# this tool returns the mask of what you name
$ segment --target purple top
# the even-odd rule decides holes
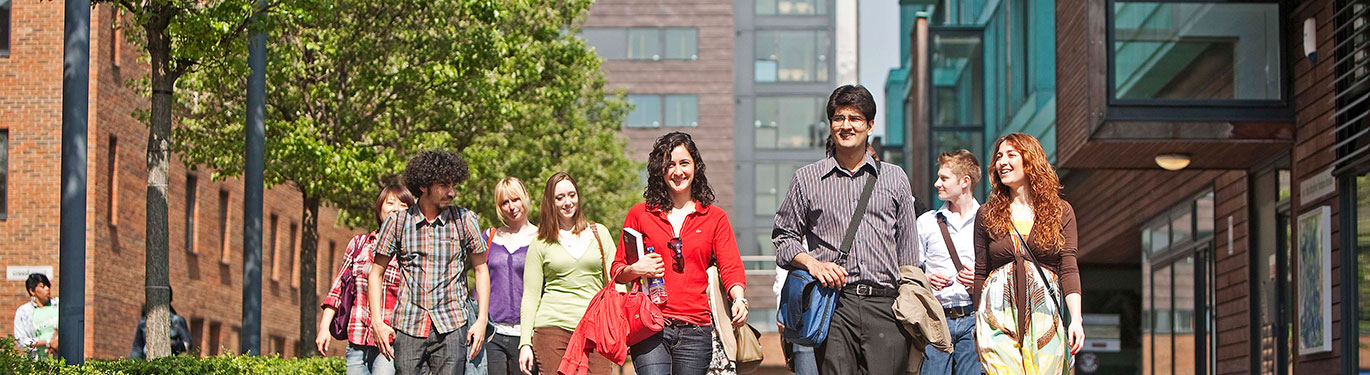
[[[491,322],[510,324],[518,324],[521,320],[520,312],[523,292],[523,274],[528,246],[526,245],[511,252],[505,246],[492,242],[489,232],[481,234],[489,245],[490,250],[486,252],[491,284],[489,314]]]

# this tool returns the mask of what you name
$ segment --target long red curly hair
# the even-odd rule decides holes
[[[1034,247],[1047,253],[1055,253],[1066,247],[1061,216],[1064,205],[1061,195],[1062,187],[1056,172],[1049,163],[1045,152],[1038,140],[1031,136],[1021,133],[1011,133],[997,139],[994,146],[995,155],[988,164],[991,187],[990,197],[979,211],[989,236],[994,239],[999,239],[1009,235],[1012,230],[1012,217],[1010,206],[1012,199],[1012,189],[1003,183],[997,171],[997,161],[1002,157],[998,151],[1003,143],[1008,142],[1018,151],[1021,157],[1029,194],[1033,203],[1034,223],[1032,228]]]

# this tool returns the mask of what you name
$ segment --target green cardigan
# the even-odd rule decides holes
[[[533,329],[539,327],[559,327],[573,332],[584,315],[590,301],[605,286],[604,257],[611,259],[615,256],[616,244],[607,229],[601,225],[593,225],[604,255],[596,247],[595,241],[579,259],[573,258],[560,243],[549,243],[537,238],[530,244],[526,257],[524,272],[524,286],[521,307],[520,346],[531,345]]]

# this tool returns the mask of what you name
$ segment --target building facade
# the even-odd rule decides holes
[[[1369,276],[1369,226],[1361,215],[1368,211],[1366,140],[1367,59],[1369,46],[1365,1],[1339,0],[1212,2],[1108,0],[1070,4],[1025,0],[988,2],[945,0],[916,5],[929,25],[924,33],[912,29],[908,61],[929,60],[928,76],[904,73],[911,88],[921,81],[930,88],[905,95],[928,111],[906,115],[901,128],[909,139],[928,136],[928,152],[938,152],[945,119],[974,124],[983,118],[983,137],[967,143],[988,164],[994,138],[1013,131],[1038,136],[1061,173],[1065,198],[1076,208],[1088,342],[1077,362],[1077,373],[1194,374],[1352,374],[1370,371]],[[969,48],[948,48],[947,32]]]
[[[88,179],[85,355],[101,360],[129,355],[144,299],[144,248],[147,127],[133,116],[135,110],[148,108],[147,97],[127,87],[126,81],[146,75],[147,67],[138,62],[139,52],[115,27],[116,14],[109,6],[97,5],[91,11]],[[54,166],[61,152],[62,47],[63,5],[59,2],[0,1],[0,265],[9,275],[0,285],[0,328],[5,336],[11,335],[14,310],[29,299],[23,283],[28,271],[46,272],[52,277],[54,294],[59,287],[58,245],[60,170]],[[168,192],[170,282],[174,293],[173,307],[189,321],[195,347],[203,356],[238,351],[241,319],[242,273],[243,188],[241,179],[214,181],[208,171],[189,168],[173,157]],[[302,202],[299,193],[284,185],[264,192],[261,351],[296,356],[299,342],[309,344],[305,350],[312,350],[312,338],[299,338],[299,295],[306,292],[325,293],[349,240],[361,230],[335,226],[337,210],[320,209],[318,285],[313,291],[298,284]]]

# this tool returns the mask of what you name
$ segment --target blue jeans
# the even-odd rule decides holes
[[[792,344],[793,349],[793,363],[795,375],[819,375],[818,367],[815,356],[814,347]]]
[[[636,373],[640,375],[704,375],[708,370],[713,351],[712,335],[713,327],[707,326],[677,325],[668,325],[660,332],[634,345],[630,348]]]
[[[347,347],[345,356],[346,370],[346,375],[393,375],[395,370],[392,362],[380,353],[378,347],[357,345],[349,343]]]
[[[974,336],[975,322],[975,314],[948,320],[948,329],[954,345],[954,353],[946,353],[934,348],[930,345],[925,348],[921,373],[928,374],[977,375],[981,374],[982,368],[978,358]]]

